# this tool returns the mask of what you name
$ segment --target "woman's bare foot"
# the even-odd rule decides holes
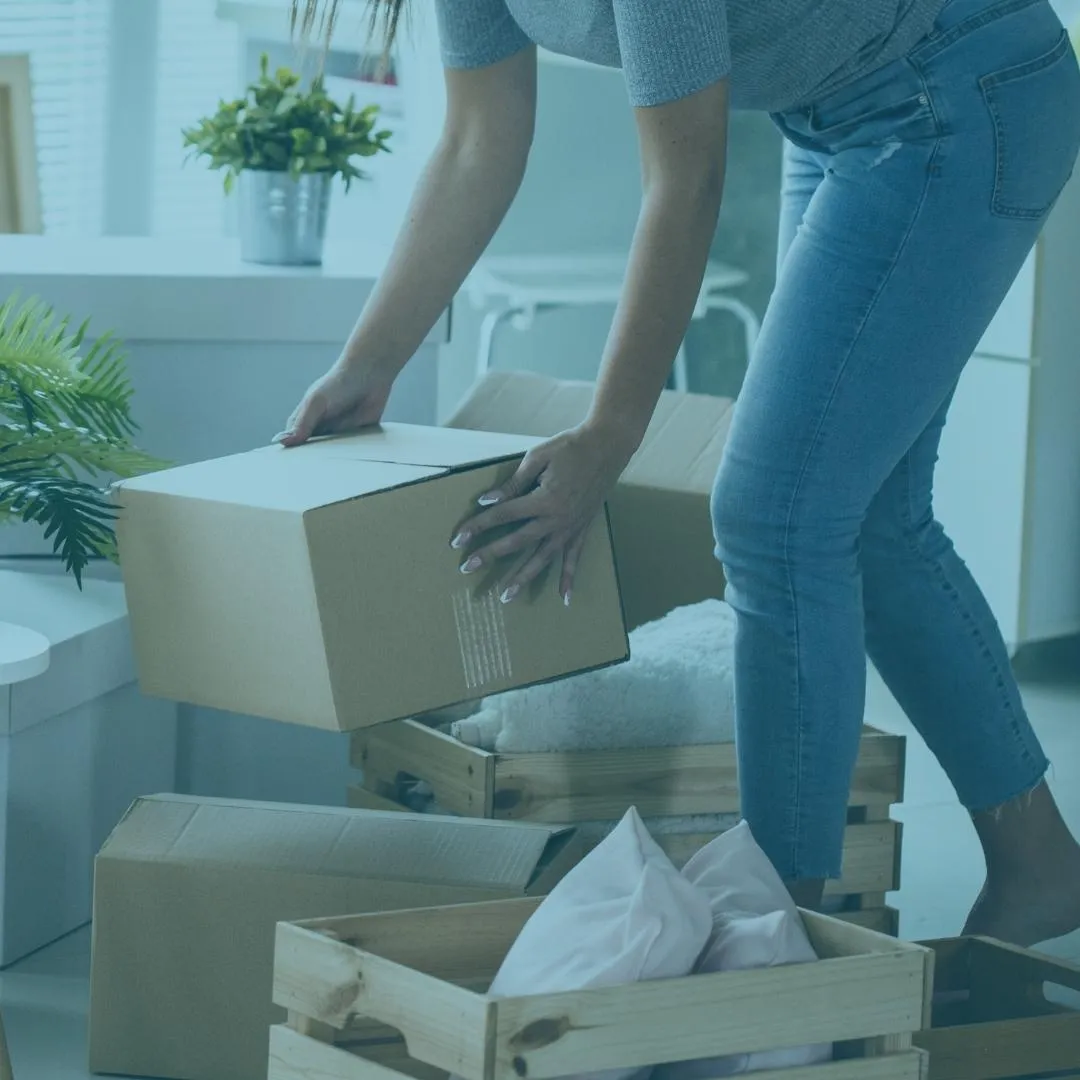
[[[1080,848],[1063,821],[1045,782],[1028,794],[997,809],[972,814],[986,856],[988,873],[986,883],[967,920],[963,933],[992,937],[1024,948],[1080,930]]]
[[[1080,872],[1058,874],[1055,881],[1041,883],[1032,878],[991,885],[988,881],[977,900],[964,927],[963,934],[985,936],[1023,947],[1029,947],[1066,935],[1080,928]]]

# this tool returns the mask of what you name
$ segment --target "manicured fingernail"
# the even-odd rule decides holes
[[[498,493],[488,493],[479,497],[477,501],[479,506],[486,507],[491,506],[496,504],[500,501],[501,497]]]
[[[283,431],[274,436],[271,443],[280,443],[291,436],[292,433],[288,431]]]
[[[471,539],[471,533],[464,531],[455,536],[451,541],[450,546],[454,549],[461,549],[467,546]]]
[[[571,591],[567,590],[564,594],[563,599],[565,607],[569,607],[571,603]]]
[[[479,569],[482,565],[482,559],[478,556],[472,556],[463,563],[460,567],[460,571],[464,574],[472,573]]]
[[[502,592],[500,599],[501,603],[508,604],[514,600],[520,591],[520,586],[516,585],[512,585]]]

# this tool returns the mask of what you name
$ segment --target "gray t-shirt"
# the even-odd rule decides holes
[[[807,104],[902,56],[930,32],[946,0],[436,0],[444,63],[451,68],[477,68],[498,62],[533,43],[555,52],[623,70],[633,106],[653,106],[684,98],[727,76],[730,80],[732,107],[777,112]]]

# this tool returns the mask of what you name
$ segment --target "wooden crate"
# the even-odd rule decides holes
[[[273,1000],[289,1011],[289,1023],[272,1029],[269,1080],[443,1080],[448,1073],[467,1080],[541,1080],[616,1068],[646,1067],[677,1059],[702,1058],[812,1043],[834,1042],[837,1060],[819,1066],[759,1074],[762,1080],[921,1080],[926,1056],[912,1045],[912,1034],[924,1024],[932,976],[933,952],[820,915],[804,914],[807,931],[822,960],[810,964],[658,981],[614,988],[495,1000],[485,991],[505,954],[540,901],[530,899],[278,925]]]
[[[936,954],[935,995],[931,1027],[915,1036],[916,1044],[930,1052],[930,1080],[1015,1080],[1053,1075],[1054,1080],[1080,1080],[1080,966],[983,938],[961,938],[927,942]],[[1050,987],[1061,988],[1072,998],[1073,1006],[1054,1000]]]
[[[362,784],[349,790],[349,805],[371,809],[402,809],[407,786],[421,780],[428,784],[439,807],[455,815],[557,823],[615,820],[633,804],[644,818],[738,813],[740,807],[734,744],[637,750],[496,754],[470,747],[414,719],[354,733],[351,764],[362,771]],[[828,883],[826,893],[839,916],[886,933],[896,934],[896,913],[885,905],[885,894],[898,888],[902,834],[901,825],[888,819],[890,806],[903,800],[905,738],[865,728],[850,795],[842,878]],[[657,840],[680,866],[716,833],[656,836]]]

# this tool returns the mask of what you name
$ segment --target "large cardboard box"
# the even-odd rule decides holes
[[[677,607],[724,595],[723,572],[715,557],[709,500],[730,425],[733,402],[725,398],[665,391],[643,442],[609,501],[609,513],[627,625],[632,629]],[[547,438],[583,421],[589,409],[594,388],[591,383],[562,381],[525,372],[494,372],[483,378],[447,422],[456,429],[512,432]]]
[[[177,706],[144,697],[137,691],[123,588],[116,582],[85,580],[81,591],[69,576],[43,572],[0,571],[0,618],[41,632],[51,642],[50,667],[37,677],[0,688],[0,965],[9,965],[90,921],[94,855],[135,797],[175,785],[177,749]]]
[[[508,477],[536,439],[390,424],[352,436],[318,441],[290,451],[276,446],[145,476],[119,485],[118,537],[141,684],[148,693],[195,704],[334,730],[352,730],[623,660],[628,648],[608,528],[595,529],[585,549],[573,606],[564,607],[552,574],[510,605],[500,605],[495,589],[506,566],[468,577],[459,572],[463,554],[448,545],[460,522],[476,511],[476,498]]]
[[[95,1072],[195,1080],[265,1080],[269,1027],[285,1018],[271,1003],[275,925],[282,921],[546,894],[580,856],[573,832],[564,828],[162,795],[139,800],[103,847],[96,868],[90,1015],[90,1067]]]

